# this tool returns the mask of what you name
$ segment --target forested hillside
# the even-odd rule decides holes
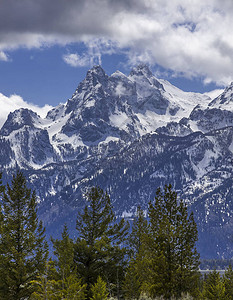
[[[76,238],[70,238],[67,225],[63,223],[63,230],[58,238],[46,237],[44,226],[37,216],[36,194],[28,188],[27,180],[19,169],[13,176],[12,182],[5,186],[1,184],[0,243],[0,293],[1,299],[101,299],[159,299],[203,299],[233,299],[233,271],[230,265],[222,278],[216,270],[204,278],[199,273],[200,257],[196,248],[198,237],[197,226],[194,220],[193,213],[188,213],[187,207],[183,200],[177,198],[177,193],[173,190],[171,185],[165,185],[163,189],[157,188],[154,200],[149,203],[148,217],[139,206],[131,225],[122,218],[117,218],[114,213],[109,195],[98,187],[92,187],[86,194],[86,204],[83,210],[77,213],[76,222]],[[53,254],[49,253],[47,241],[50,238],[53,246]]]

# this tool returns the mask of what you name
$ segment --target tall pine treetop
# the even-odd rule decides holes
[[[126,249],[124,245],[125,239],[128,232],[128,224],[124,222],[124,218],[118,221],[114,215],[109,195],[100,188],[98,187],[92,187],[87,195],[87,204],[82,212],[78,212],[77,225],[78,237],[75,246],[74,259],[77,267],[77,271],[87,285],[88,299],[91,297],[91,287],[97,280],[98,276],[100,276],[119,291],[119,279],[123,278],[126,254]]]
[[[31,293],[31,282],[39,273],[44,271],[46,262],[48,255],[47,244],[45,240],[45,231],[41,222],[37,221],[36,194],[27,187],[26,179],[21,171],[17,171],[13,176],[11,184],[8,183],[1,200],[1,217],[0,246],[0,299],[26,299]]]
[[[153,281],[159,282],[159,284],[152,286],[151,294],[162,295],[169,299],[173,296],[179,297],[184,292],[191,292],[194,296],[197,286],[198,277],[199,255],[196,249],[196,243],[198,236],[197,227],[192,214],[188,215],[187,207],[182,200],[178,201],[177,197],[177,193],[173,190],[171,185],[165,185],[164,190],[161,189],[157,189],[154,203],[150,203],[149,208],[149,217],[150,221],[148,241],[148,246],[149,250],[152,254],[151,264],[152,266],[151,270]]]

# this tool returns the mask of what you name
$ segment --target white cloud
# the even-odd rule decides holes
[[[88,53],[84,54],[81,56],[77,53],[70,53],[72,54],[67,54],[63,55],[63,60],[69,65],[73,67],[77,67],[92,66],[96,64],[100,65],[101,63],[101,54],[92,54]]]
[[[73,67],[80,67],[98,65],[96,64],[101,65],[101,56],[104,54],[110,54],[114,53],[119,50],[114,42],[110,40],[102,38],[98,39],[92,39],[85,42],[87,48],[87,52],[80,55],[77,53],[71,53],[63,55],[63,60],[68,64]]]
[[[42,117],[45,117],[47,113],[52,107],[53,106],[47,105],[43,106],[45,107],[40,107],[33,104],[27,102],[23,100],[23,98],[17,95],[12,95],[8,97],[0,93],[0,108],[1,106],[0,113],[0,129],[6,120],[9,113],[12,112],[17,109],[22,108],[27,108],[32,110]]]
[[[0,52],[0,61],[9,61],[9,58],[5,52],[1,51]]]
[[[1,3],[0,18],[0,50],[4,51],[21,47],[41,47],[56,44],[64,45],[75,42],[84,42],[89,46],[87,54],[81,55],[74,53],[68,54],[62,58],[72,66],[82,66],[87,65],[93,61],[101,61],[101,56],[106,50],[107,40],[110,46],[107,51],[114,51],[127,48],[130,63],[134,64],[141,60],[153,64],[158,64],[177,73],[181,73],[188,77],[201,76],[207,82],[215,81],[219,84],[228,84],[233,78],[232,68],[233,62],[233,38],[232,34],[233,20],[232,16],[233,10],[233,1],[227,0],[155,0],[121,0],[117,1],[111,0],[96,1],[90,0],[71,1],[61,0],[53,0],[49,1],[43,0],[32,1],[24,0],[9,0]]]
[[[90,64],[90,60],[88,56],[87,55],[81,56],[76,53],[71,53],[73,54],[67,54],[63,56],[63,60],[68,64],[73,67],[79,67],[88,66]]]
[[[121,82],[116,86],[115,90],[115,94],[118,96],[125,95],[127,94],[127,90],[126,89]]]

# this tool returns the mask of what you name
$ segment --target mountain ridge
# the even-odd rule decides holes
[[[232,184],[233,138],[233,115],[231,86],[225,89],[221,95],[213,100],[208,96],[201,94],[184,92],[164,80],[157,79],[146,65],[141,64],[131,70],[129,77],[118,71],[109,76],[99,65],[89,70],[85,79],[80,83],[72,96],[65,104],[61,104],[49,111],[46,117],[42,118],[32,111],[21,109],[10,114],[0,131],[1,156],[0,163],[5,180],[17,166],[23,169],[29,179],[31,187],[37,191],[39,206],[39,217],[45,222],[48,232],[58,234],[64,220],[73,231],[75,227],[75,216],[85,203],[84,194],[91,185],[98,185],[109,191],[117,217],[132,217],[139,203],[145,210],[148,202],[153,200],[156,188],[170,182],[187,204],[190,210],[194,210],[200,234],[199,247],[202,257],[228,257],[232,256],[230,233],[233,225],[231,219],[233,208],[230,201],[233,196]]]

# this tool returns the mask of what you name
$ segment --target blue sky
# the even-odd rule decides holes
[[[229,0],[156,0],[81,0],[77,1],[55,0],[48,1],[44,0],[1,0],[0,19],[0,104],[13,110],[19,106],[40,107],[47,105],[44,112],[51,106],[55,106],[71,97],[78,84],[85,76],[88,69],[97,64],[101,64],[108,75],[118,70],[126,74],[130,72],[131,68],[141,62],[148,64],[156,77],[166,79],[178,87],[186,91],[205,92],[226,86],[233,80],[233,38],[231,30],[233,23],[232,17],[233,9],[233,2]]]
[[[83,43],[76,43],[66,47],[54,46],[37,49],[19,49],[8,52],[9,61],[0,61],[0,92],[7,96],[14,94],[20,95],[26,101],[40,106],[49,105],[55,106],[71,97],[79,82],[84,79],[89,68],[94,64],[101,64],[108,76],[117,70],[119,70],[127,75],[134,65],[129,63],[127,55],[123,52],[101,55],[101,61],[95,59],[93,63],[89,62],[82,66],[74,66],[64,60],[64,57],[70,55],[70,53],[76,53],[81,56],[87,50]],[[174,75],[173,71],[164,68],[155,63],[151,67],[152,72],[160,78],[167,79],[176,86],[186,91],[203,92],[209,91],[218,87],[214,82],[207,84],[203,84],[203,78],[199,77],[189,78],[182,75]]]
[[[130,72],[130,66],[127,65],[127,57],[122,54],[106,54],[101,57],[101,62],[97,58],[93,62],[89,62],[82,66],[77,66],[77,67],[65,62],[64,57],[72,53],[78,53],[81,55],[87,50],[83,43],[77,43],[64,47],[54,46],[37,49],[18,49],[9,53],[9,61],[0,61],[0,92],[7,96],[14,94],[21,95],[25,100],[41,106],[46,104],[53,105],[57,105],[61,102],[65,102],[70,97],[71,97],[77,87],[78,83],[84,79],[89,68],[96,64],[100,63],[105,70],[109,75],[118,69],[125,73]]]

